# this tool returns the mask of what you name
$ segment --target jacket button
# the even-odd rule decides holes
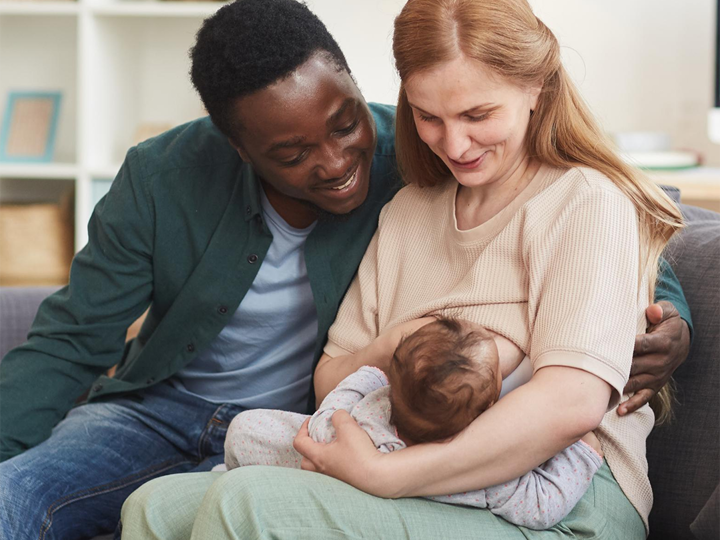
[[[246,214],[248,214],[248,216],[251,212],[251,206],[247,206],[246,209]]]
[[[247,261],[251,264],[253,264],[257,262],[258,258],[259,257],[255,254],[252,254],[248,256]]]
[[[191,353],[195,351],[195,347],[192,343],[188,343],[186,347],[187,351]]]
[[[228,310],[229,309],[225,306],[219,306],[217,310],[219,314],[223,315],[227,314]]]
[[[94,393],[98,393],[99,392],[103,389],[103,385],[101,384],[97,384],[93,386],[92,390]]]
[[[148,384],[149,385],[154,383],[155,381],[155,379],[153,378],[149,378],[148,380],[147,378],[146,384]]]

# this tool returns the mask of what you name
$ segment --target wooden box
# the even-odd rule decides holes
[[[71,199],[68,195],[60,204],[0,204],[0,286],[21,286],[62,285],[68,283],[70,266],[73,255],[74,234],[72,222],[72,208]]]

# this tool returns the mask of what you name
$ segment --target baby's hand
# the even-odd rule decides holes
[[[590,446],[602,457],[604,457],[604,454],[602,450],[601,445],[599,440],[593,432],[590,432],[584,436],[581,440]]]

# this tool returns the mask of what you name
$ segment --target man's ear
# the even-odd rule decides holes
[[[229,138],[228,137],[228,141],[233,148],[237,151],[241,158],[244,162],[249,163],[250,161],[249,157],[245,150],[244,149],[241,144],[237,143]]]

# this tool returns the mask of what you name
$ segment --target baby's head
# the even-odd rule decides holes
[[[498,399],[502,382],[498,360],[498,352],[493,338],[484,328],[468,321],[444,318],[438,318],[403,339],[395,350],[388,373],[392,414],[391,420],[401,436],[413,443],[437,441],[446,439],[458,433]]]

